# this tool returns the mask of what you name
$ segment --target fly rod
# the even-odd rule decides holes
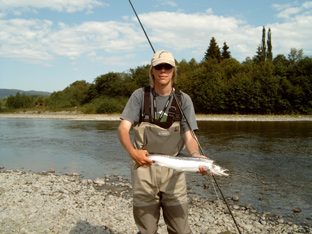
[[[202,155],[205,156],[205,154],[201,146],[197,137],[196,136],[194,131],[191,127],[190,123],[187,118],[176,95],[175,92],[172,92],[175,99],[177,103],[179,110],[180,111],[188,126],[191,131],[192,134],[197,143]],[[221,195],[223,200],[225,203],[228,210],[230,214],[239,233],[241,234],[241,232],[238,225],[230,208],[227,202],[219,185],[213,174],[211,174],[211,175],[215,182]],[[129,2],[134,12],[147,39],[154,53],[155,53],[155,50],[139,18],[132,3],[131,4],[131,0],[129,0]]]

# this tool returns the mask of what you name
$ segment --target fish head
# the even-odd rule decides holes
[[[230,174],[226,173],[230,171],[227,169],[225,169],[216,164],[214,164],[213,166],[212,164],[211,172],[216,175],[225,176],[230,176],[228,175]]]

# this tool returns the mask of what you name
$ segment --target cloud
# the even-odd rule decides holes
[[[161,44],[167,48],[171,48],[178,51],[189,49],[193,50],[195,55],[198,55],[196,51],[201,51],[202,57],[208,47],[212,37],[215,37],[221,48],[223,46],[223,42],[227,42],[231,49],[235,49],[240,57],[237,59],[244,59],[242,54],[253,53],[256,51],[258,43],[261,37],[261,28],[253,28],[245,23],[244,21],[231,17],[227,17],[211,15],[209,10],[206,14],[200,13],[189,14],[176,12],[155,12],[140,15],[141,20],[151,32],[150,35],[152,42]],[[245,49],[239,52],[243,48]]]
[[[312,2],[310,1],[309,1],[302,3],[300,6],[298,2],[283,4],[273,4],[272,7],[278,11],[280,12],[277,15],[278,18],[282,18],[288,20],[292,20],[293,18],[294,17],[300,13],[301,14],[309,14],[310,16],[311,12],[310,9],[312,9]]]
[[[176,7],[177,5],[174,1],[170,0],[161,0],[161,4],[164,5],[168,5],[172,7]]]
[[[205,11],[207,14],[213,14],[213,12],[212,8],[210,8]]]
[[[41,0],[9,0],[11,1],[4,0],[0,0],[0,10],[7,10],[5,11],[13,10],[15,15],[18,15],[25,11],[29,11],[33,9],[40,9],[47,8],[55,11],[73,13],[79,11],[87,10],[88,12],[95,7],[109,5],[97,0],[79,0],[81,1],[73,0],[47,0],[49,1]]]
[[[64,57],[74,61],[83,56],[92,61],[124,66],[127,60],[132,61],[134,51],[148,47],[147,41],[135,17],[125,17],[120,21],[107,21],[101,22],[89,21],[78,24],[69,24],[62,22],[53,22],[49,20],[15,18],[17,19],[7,19],[4,17],[0,19],[0,57],[48,65],[53,65],[53,61],[60,57]],[[220,47],[226,42],[233,57],[241,61],[248,57],[253,57],[261,41],[262,31],[262,26],[255,27],[235,17],[213,15],[212,8],[200,13],[170,12],[166,11],[145,13],[139,16],[155,48],[164,48],[173,50],[181,54],[190,53],[190,57],[202,58],[209,45],[211,38],[215,37]],[[287,54],[292,47],[304,49],[305,54],[311,54],[311,43],[312,31],[307,29],[311,27],[312,17],[312,2],[306,2],[299,5],[274,5],[278,16],[285,15],[281,18],[283,22],[265,25],[266,29],[271,28],[272,32],[273,51],[274,55],[280,54]],[[97,2],[96,0],[80,1],[74,1],[60,1],[66,3],[80,2],[81,6]],[[27,1],[29,6],[33,7],[40,1]],[[16,4],[21,1],[11,1],[11,4]],[[0,2],[10,2],[1,0]],[[58,1],[50,1],[56,3]]]
[[[5,13],[1,12],[0,13],[0,18],[3,18],[7,15]]]
[[[301,15],[295,17],[292,21],[286,22],[282,24],[276,24],[268,25],[271,29],[273,34],[273,38],[272,40],[273,44],[273,48],[276,54],[278,53],[283,54],[288,53],[292,47],[293,48],[304,49],[304,53],[307,55],[312,55],[312,44],[310,38],[312,38],[312,31],[306,29],[311,27],[312,15],[306,16],[308,15]]]
[[[302,4],[303,8],[306,9],[312,9],[312,1],[308,2],[306,2]]]
[[[46,65],[47,61],[53,60],[58,56],[68,57],[73,60],[83,55],[96,50],[111,53],[122,51],[126,52],[134,50],[137,46],[145,40],[143,36],[135,31],[133,25],[128,23],[122,23],[113,21],[103,22],[85,22],[79,25],[70,26],[64,23],[60,23],[56,26],[53,22],[46,20],[36,20],[13,19],[9,20],[0,20],[0,26],[2,30],[0,32],[0,44],[5,45],[0,48],[0,57],[12,58],[33,63],[42,63]]]
[[[33,20],[15,19],[10,20],[0,20],[0,28],[2,29],[0,32],[0,42],[3,46],[0,47],[0,57],[10,58],[33,63],[41,63],[44,61],[54,60],[54,56],[49,52],[45,49],[46,43],[46,39],[47,35],[51,32],[51,28],[52,22],[47,20]]]
[[[292,7],[291,3],[286,3],[284,4],[272,4],[272,7],[278,11],[281,11],[287,8],[288,8]]]
[[[119,55],[109,56],[97,55],[94,51],[87,55],[89,56],[91,61],[95,62],[99,62],[108,66],[129,66],[129,61],[135,58],[135,54],[130,53],[126,55]]]
[[[289,18],[293,15],[294,15],[300,12],[301,10],[301,8],[297,7],[290,7],[292,8],[288,8],[284,10],[277,15],[277,17],[282,18],[288,19]]]
[[[306,55],[312,55],[312,44],[310,39],[312,36],[312,31],[307,29],[311,28],[312,18],[312,1],[308,1],[310,2],[305,2],[300,5],[296,2],[292,5],[290,4],[273,6],[278,10],[277,16],[285,20],[284,22],[271,24],[266,26],[271,28],[273,37],[272,41],[273,43],[273,49],[275,52],[275,54],[284,54],[289,52],[291,48],[303,49]],[[296,7],[293,6],[296,4]]]
[[[189,14],[178,12],[155,12],[140,14],[140,18],[149,33],[152,43],[156,43],[162,47],[175,50],[180,52],[184,50],[191,51],[197,58],[201,53],[202,57],[208,47],[211,38],[215,36],[220,48],[225,41],[230,48],[232,56],[241,61],[248,57],[253,57],[256,53],[258,46],[261,42],[262,32],[262,26],[255,27],[237,18],[229,16],[225,17],[211,14],[213,12],[208,10],[204,13],[197,13]],[[311,54],[312,43],[310,39],[312,36],[312,31],[307,29],[311,27],[312,19],[312,1],[305,2],[300,5],[296,2],[295,5],[288,4],[284,5],[273,5],[277,11],[276,16],[280,17],[283,21],[279,23],[265,25],[266,29],[271,28],[274,54],[287,54],[292,47],[300,48],[304,49],[305,54]],[[134,22],[137,19],[133,18]]]

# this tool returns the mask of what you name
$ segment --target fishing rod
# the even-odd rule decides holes
[[[154,47],[153,46],[144,28],[137,14],[135,9],[130,0],[129,1],[129,2],[138,20],[145,35],[154,53],[155,53]]]
[[[198,145],[200,152],[201,150],[201,155],[205,156],[205,154],[196,135],[194,131],[191,127],[190,123],[184,112],[178,99],[175,93],[176,92],[172,92],[175,99],[180,112],[185,120],[192,134]],[[219,185],[214,175],[212,173],[211,176],[216,184],[224,202],[225,202],[227,208],[230,214],[239,233],[241,234],[241,232],[233,214],[227,202]],[[131,1],[132,0],[129,0],[129,2],[134,12],[147,39],[154,53],[156,52],[142,24]]]

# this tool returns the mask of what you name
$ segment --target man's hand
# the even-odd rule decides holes
[[[149,167],[153,162],[153,161],[145,156],[149,155],[149,154],[147,150],[138,150],[134,148],[131,142],[129,134],[130,129],[132,125],[130,121],[126,120],[122,120],[121,124],[119,125],[118,132],[118,137],[122,146],[133,160],[140,166],[147,167]]]
[[[136,149],[132,151],[130,156],[139,166],[146,167],[150,167],[153,162],[152,160],[147,157],[147,155],[149,155],[148,151],[146,150],[138,150]]]
[[[207,175],[208,173],[205,167],[201,166],[200,166],[198,171],[196,172],[203,175]],[[198,157],[202,158],[209,159],[209,158],[203,155],[198,154],[200,153],[195,153],[191,156],[196,157]]]
[[[207,175],[208,173],[205,167],[201,166],[200,166],[198,171],[196,172],[202,175]]]

